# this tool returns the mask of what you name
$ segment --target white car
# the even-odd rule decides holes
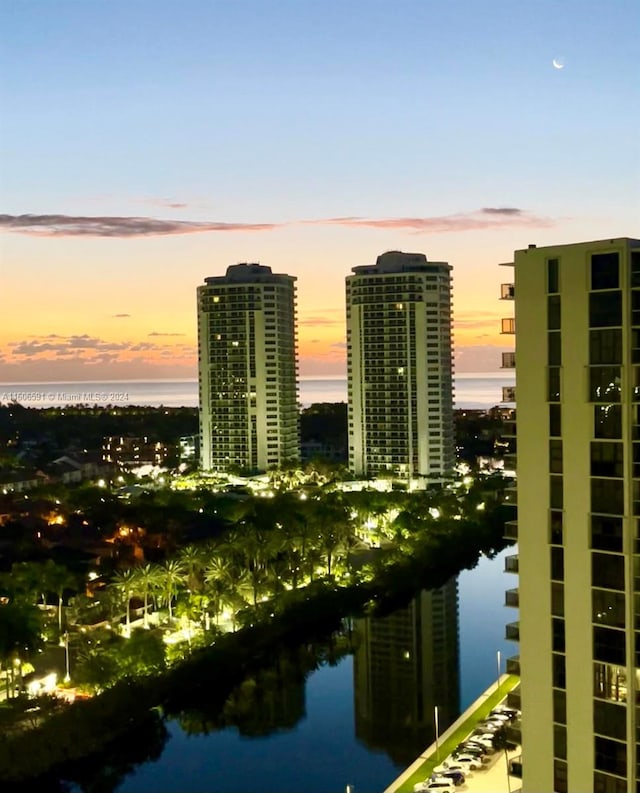
[[[449,779],[445,776],[439,776],[427,783],[425,790],[429,793],[432,791],[435,793],[453,793],[457,787],[453,784],[453,780]]]
[[[455,771],[461,773],[464,777],[468,774],[471,769],[467,766],[465,766],[452,760],[446,761],[446,759],[443,763],[437,766],[433,769],[433,773],[437,775],[441,774],[447,771]]]
[[[498,712],[494,709],[486,718],[487,721],[498,721],[502,722],[506,724],[512,720],[510,716],[504,712]]]
[[[427,793],[430,791],[441,791],[444,793],[448,793],[455,790],[455,785],[451,779],[444,777],[432,776],[431,778],[419,783],[415,784],[413,789],[414,793]]]
[[[480,734],[474,734],[470,736],[467,740],[478,744],[490,750],[490,751],[494,750],[494,735],[490,733],[484,733]]]
[[[521,713],[518,709],[509,707],[505,705],[499,705],[491,711],[490,716],[495,715],[504,715],[508,716],[510,720],[520,719]]]
[[[463,768],[468,768],[471,770],[477,770],[483,767],[482,761],[478,757],[462,753],[454,758],[453,758],[451,762],[463,766]]]

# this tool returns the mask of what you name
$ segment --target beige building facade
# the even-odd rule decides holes
[[[522,712],[523,792],[626,793],[640,790],[638,765],[640,620],[640,241],[623,238],[515,251],[514,263],[516,355],[518,551],[519,585],[519,632]]]
[[[244,263],[230,266],[225,275],[207,278],[197,291],[198,309],[199,394],[200,412],[200,463],[203,470],[230,471],[262,471],[299,460],[299,429],[295,277],[274,273],[267,266]]]
[[[349,409],[349,467],[355,475],[367,478],[387,476],[407,482],[411,488],[444,479],[453,469],[455,454],[453,427],[453,374],[451,320],[451,267],[447,263],[427,261],[426,255],[391,251],[378,257],[376,264],[355,267],[346,281],[347,349]]]

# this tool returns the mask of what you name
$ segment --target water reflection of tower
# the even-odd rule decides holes
[[[434,706],[438,706],[439,725],[441,733],[459,715],[459,691],[458,591],[457,579],[453,579],[441,589],[421,592],[409,605],[385,617],[357,620],[355,626],[358,644],[354,659],[355,725],[357,737],[370,748],[385,751],[397,764],[408,764],[435,739]]]

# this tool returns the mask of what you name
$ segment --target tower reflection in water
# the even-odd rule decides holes
[[[435,740],[435,707],[438,706],[438,721],[440,734],[456,719],[460,711],[459,644],[458,629],[458,579],[452,579],[442,589],[421,592],[408,606],[385,617],[372,617],[355,621],[356,649],[354,657],[355,727],[357,738],[372,750],[385,752],[398,765],[407,765]]]

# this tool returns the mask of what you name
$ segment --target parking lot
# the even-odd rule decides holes
[[[473,732],[479,722],[487,716],[490,710],[502,702],[519,681],[515,676],[503,675],[497,688],[495,684],[488,689],[440,736],[438,745],[432,743],[383,793],[412,793],[416,783],[425,781],[430,777],[432,770],[441,760],[445,760],[450,752]],[[507,768],[511,761],[521,756],[521,750],[519,746],[509,752],[500,751],[488,756],[488,760],[483,767],[468,774],[464,784],[458,788],[462,793],[467,791],[493,793],[517,793],[521,788],[521,779],[507,774]]]

